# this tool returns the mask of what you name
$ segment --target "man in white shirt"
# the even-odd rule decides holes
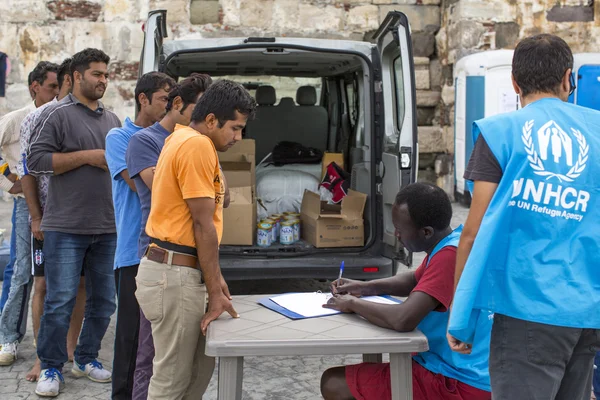
[[[24,336],[26,329],[28,306],[27,306],[32,285],[29,215],[27,204],[22,193],[20,180],[13,182],[4,176],[0,176],[0,189],[8,191],[15,196],[15,211],[16,259],[7,302],[0,317],[0,365],[11,365],[16,359],[18,345]],[[32,111],[54,99],[59,93],[57,75],[59,65],[43,61],[38,64],[30,75],[31,89],[34,99],[32,103],[20,109],[7,114],[0,119],[0,149],[4,158],[12,171],[17,171],[17,166],[21,157],[20,138],[20,130],[22,122]]]

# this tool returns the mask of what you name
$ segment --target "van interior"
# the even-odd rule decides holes
[[[369,113],[365,112],[366,98],[370,100],[369,63],[358,54],[339,52],[312,51],[305,49],[269,49],[264,47],[224,50],[180,51],[168,48],[173,42],[165,42],[164,49],[168,55],[163,69],[170,75],[181,79],[195,72],[210,74],[214,79],[227,78],[242,84],[255,98],[258,104],[255,118],[247,123],[243,138],[254,139],[256,147],[256,191],[258,216],[288,211],[299,212],[304,190],[319,191],[318,186],[322,179],[322,163],[275,166],[270,161],[270,155],[277,144],[283,141],[297,142],[306,147],[315,148],[323,152],[343,154],[344,168],[351,176],[351,189],[367,194],[368,198],[364,213],[365,243],[369,243],[374,232],[372,223],[375,219],[372,178],[371,155],[369,132],[372,121]],[[292,245],[274,244],[266,250],[292,254],[329,250],[317,249],[301,240]],[[255,246],[222,246],[221,253],[260,254],[267,249]],[[349,248],[348,251],[360,251],[362,248]],[[282,205],[281,201],[284,196],[288,200]]]

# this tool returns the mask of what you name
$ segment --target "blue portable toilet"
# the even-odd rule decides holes
[[[600,53],[579,53],[574,55],[574,62],[573,73],[576,83],[576,90],[569,98],[569,102],[593,109],[600,110]]]
[[[455,179],[455,198],[462,203],[469,205],[471,200],[470,194],[463,176],[474,145],[472,134],[472,125],[474,121],[501,113],[517,110],[520,106],[518,96],[513,89],[511,77],[513,50],[494,50],[474,54],[462,58],[455,65],[454,72],[455,94],[455,114],[454,127],[455,149],[454,161]]]

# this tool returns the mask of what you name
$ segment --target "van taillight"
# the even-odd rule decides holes
[[[364,267],[362,272],[369,273],[379,272],[379,267]]]

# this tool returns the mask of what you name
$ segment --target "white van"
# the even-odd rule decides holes
[[[244,137],[255,139],[257,165],[262,161],[280,140],[291,141],[326,152],[343,153],[345,170],[351,174],[351,188],[368,196],[364,213],[364,247],[317,248],[302,240],[291,246],[221,246],[220,265],[227,280],[286,278],[309,278],[332,279],[337,277],[341,261],[345,262],[344,277],[365,280],[393,276],[401,264],[410,265],[411,255],[405,251],[396,238],[391,216],[392,206],[399,189],[416,181],[418,158],[415,80],[409,22],[402,12],[390,12],[374,36],[373,43],[354,41],[267,37],[167,40],[167,13],[163,10],[151,11],[144,28],[145,38],[139,74],[160,70],[178,80],[196,72],[207,73],[215,79],[226,77],[242,84],[257,98],[257,119],[248,123]],[[321,165],[314,167],[315,171],[306,171],[307,165],[298,165],[306,173],[313,173],[320,181]],[[294,165],[285,168],[293,171]]]

